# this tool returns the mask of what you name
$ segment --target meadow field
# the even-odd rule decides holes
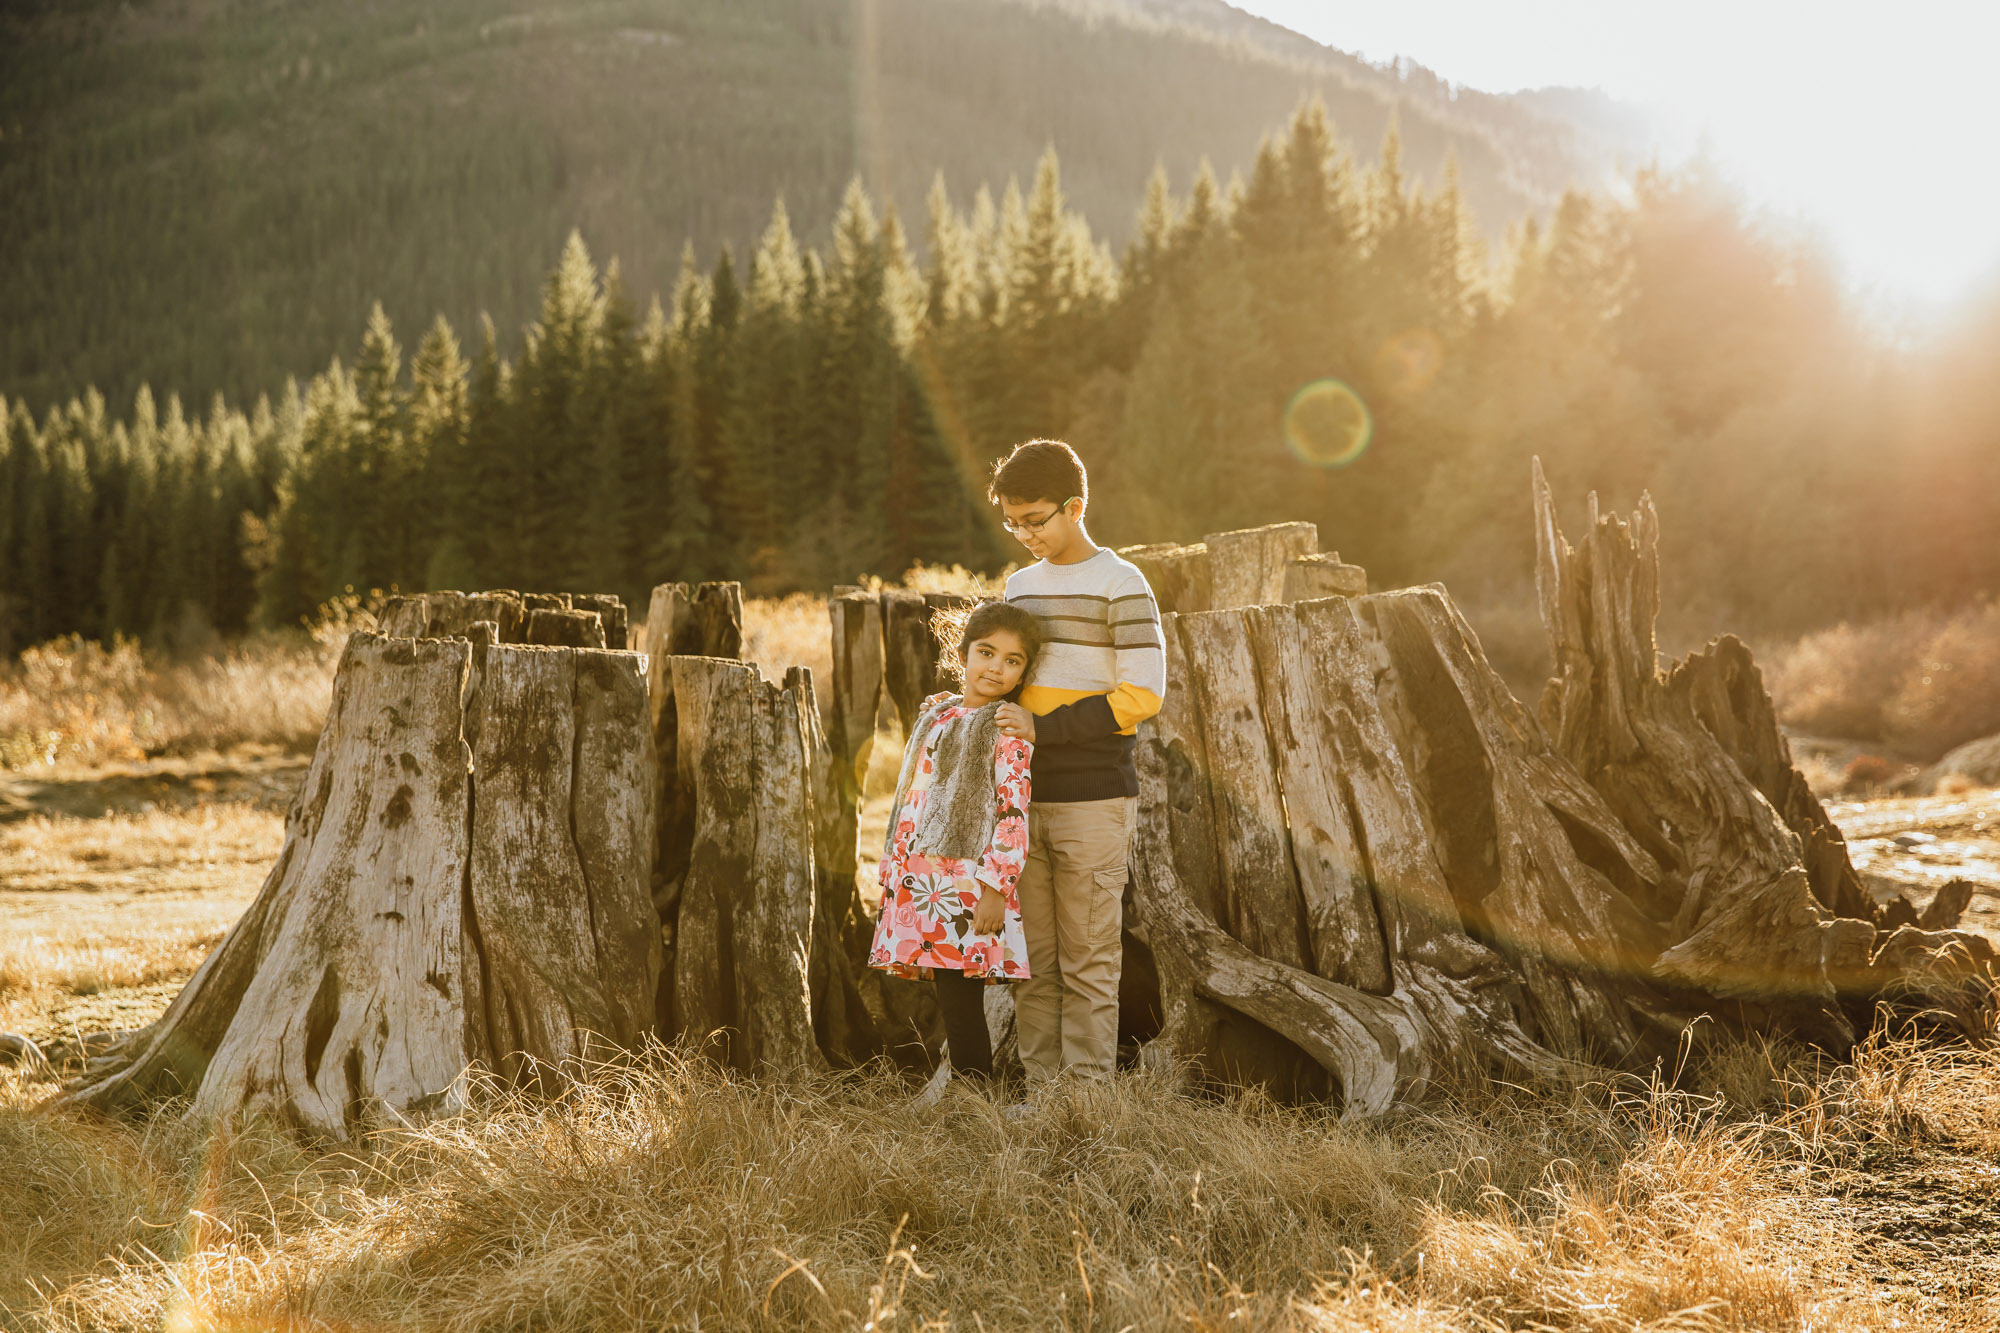
[[[1348,1123],[1323,1106],[1283,1106],[1256,1092],[1193,1095],[1156,1073],[1059,1091],[1014,1120],[989,1096],[956,1090],[925,1106],[908,1076],[878,1070],[756,1085],[665,1047],[626,1067],[602,1068],[553,1102],[487,1089],[466,1114],[337,1146],[302,1143],[266,1124],[197,1125],[170,1104],[142,1123],[106,1121],[42,1106],[111,1031],[152,1021],[253,895],[277,849],[341,634],[367,621],[358,605],[326,618],[315,635],[168,663],[136,647],[50,646],[14,665],[0,700],[1,733],[40,738],[0,774],[0,1029],[32,1037],[53,1063],[0,1068],[0,1326],[15,1330],[812,1328],[817,1329],[1968,1329],[2000,1327],[2000,1052],[1879,1030],[1843,1065],[1800,1046],[1690,1030],[1681,1061],[1641,1080],[1523,1086],[1468,1073],[1380,1122]],[[1960,785],[1916,797],[1858,791],[1831,806],[1865,868],[1922,890],[1964,873],[1982,887],[1966,924],[2000,935],[2000,793]],[[824,602],[799,596],[748,605],[745,653],[769,669],[800,661],[825,669]],[[1805,679],[1815,645],[1781,658],[1774,679]]]

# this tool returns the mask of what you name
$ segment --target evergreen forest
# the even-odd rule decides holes
[[[248,402],[350,341],[378,300],[399,328],[421,329],[440,311],[464,331],[489,311],[504,335],[536,317],[541,274],[573,228],[620,264],[633,292],[667,291],[687,240],[702,253],[754,247],[780,194],[802,242],[825,250],[849,180],[861,174],[878,208],[918,218],[936,173],[960,196],[1029,173],[1051,142],[1064,153],[1066,191],[1096,231],[1122,246],[1156,162],[1184,181],[1203,157],[1234,165],[1304,97],[1319,96],[1342,131],[1372,150],[1396,118],[1410,170],[1428,180],[1453,156],[1469,203],[1492,224],[1551,207],[1567,185],[1603,182],[1645,137],[1596,102],[1453,89],[1418,67],[1375,68],[1212,0],[284,0],[137,0],[22,0],[0,6],[0,388],[45,404],[95,386],[122,405],[146,382],[203,403],[217,390]]]
[[[1638,173],[1625,199],[1575,190],[1489,247],[1449,166],[1431,188],[1408,175],[1394,127],[1365,166],[1315,101],[1270,134],[1238,179],[1153,173],[1127,243],[1111,247],[1067,200],[1057,151],[1046,150],[1030,182],[956,195],[941,176],[910,223],[851,182],[823,246],[803,245],[781,201],[748,251],[684,248],[677,280],[660,294],[631,290],[617,262],[572,233],[541,285],[537,315],[517,336],[486,321],[398,328],[380,305],[322,372],[250,400],[191,405],[145,388],[115,407],[93,390],[37,413],[24,398],[0,400],[0,625],[13,648],[58,634],[152,633],[192,620],[226,633],[291,624],[345,589],[497,586],[613,590],[633,601],[662,579],[741,578],[752,595],[818,588],[926,560],[993,569],[1016,557],[981,494],[989,463],[1020,439],[1065,437],[1092,466],[1092,531],[1107,544],[1199,538],[1204,532],[1301,517],[1380,586],[1442,579],[1470,606],[1526,603],[1531,575],[1528,458],[1539,453],[1569,504],[1593,487],[1621,507],[1649,488],[1663,513],[1668,634],[1777,633],[1922,602],[1965,602],[2000,585],[2000,301],[1919,346],[1879,336],[1811,248],[1765,228],[1704,170]]]

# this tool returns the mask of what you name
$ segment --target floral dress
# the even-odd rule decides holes
[[[999,818],[985,854],[977,862],[913,853],[909,847],[935,775],[934,753],[943,728],[974,711],[956,704],[940,712],[922,743],[922,751],[896,819],[890,848],[880,865],[882,907],[868,964],[906,978],[926,977],[933,968],[953,969],[994,982],[1028,978],[1029,968],[1018,897],[1018,879],[1025,861],[1031,747],[1021,739],[1001,736],[992,759]],[[983,887],[995,888],[1004,898],[1004,921],[998,934],[976,935],[971,930],[973,913]],[[977,881],[968,892],[959,886],[966,880]]]

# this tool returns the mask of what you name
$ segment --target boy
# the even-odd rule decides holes
[[[1001,508],[1004,524],[1038,560],[1007,579],[1006,600],[1036,613],[1046,632],[1045,648],[1018,703],[1001,706],[1000,730],[1033,743],[1028,851],[1018,888],[1031,975],[1016,994],[1020,1055],[1031,1085],[1040,1085],[1065,1070],[1089,1077],[1110,1077],[1116,1055],[1123,895],[1137,792],[1133,758],[1135,727],[1159,710],[1167,682],[1158,608],[1143,575],[1135,566],[1091,541],[1083,523],[1088,499],[1086,470],[1067,444],[1039,439],[1019,445],[994,470],[987,498]]]

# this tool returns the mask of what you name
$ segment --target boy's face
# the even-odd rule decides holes
[[[1060,559],[1077,541],[1081,532],[1083,501],[1072,498],[1059,505],[1047,499],[1019,500],[1003,497],[1000,505],[1004,522],[1010,532],[1038,559]]]

